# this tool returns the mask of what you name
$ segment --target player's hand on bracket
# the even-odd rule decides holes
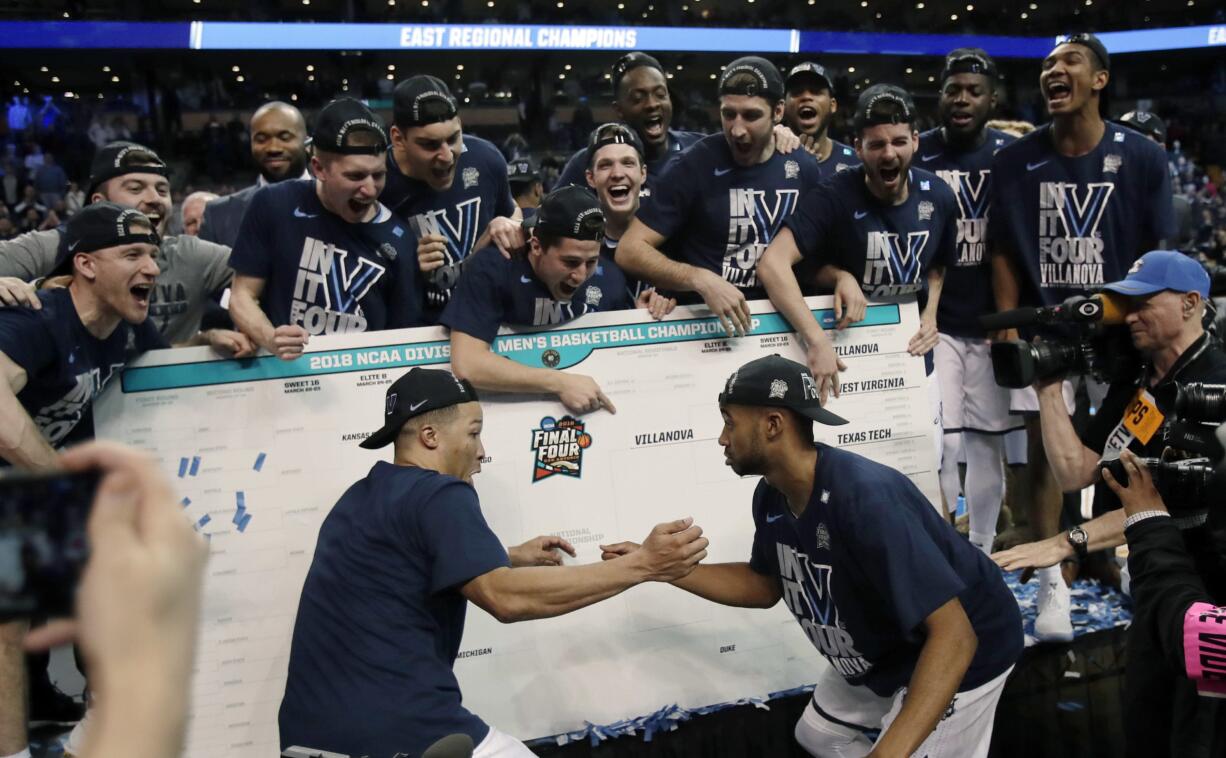
[[[292,325],[284,325],[275,328],[273,335],[273,347],[272,352],[279,358],[283,360],[295,360],[303,354],[303,349],[309,340],[309,334],[302,326]]]
[[[748,335],[752,328],[752,322],[749,307],[743,293],[736,287],[714,272],[701,270],[695,289],[702,298],[707,306],[719,319],[728,337]]]
[[[1062,560],[1072,557],[1073,550],[1066,540],[1064,532],[1053,537],[1035,542],[1021,544],[1009,549],[992,554],[991,559],[1005,571],[1023,569],[1022,582],[1027,581],[1034,570],[1059,564]]]
[[[859,282],[854,276],[847,272],[840,272],[837,277],[834,295],[834,314],[836,321],[835,328],[839,330],[845,329],[849,324],[856,323],[863,320],[866,314],[867,301]]]
[[[636,308],[641,309],[646,309],[654,320],[659,320],[673,311],[677,304],[675,299],[659,294],[655,288],[642,290],[636,301]]]
[[[908,344],[908,352],[914,356],[921,356],[926,354],[934,348],[939,341],[939,337],[935,319],[921,318],[919,330],[913,335]]]
[[[688,575],[699,562],[706,558],[709,541],[702,536],[703,530],[693,523],[692,516],[682,519],[657,525],[643,542],[641,548],[632,552],[631,556],[639,561],[648,581],[671,582]]]
[[[596,381],[587,375],[558,372],[562,382],[561,388],[557,393],[560,400],[567,409],[573,413],[582,414],[596,411],[602,408],[606,409],[611,413],[617,413],[614,405],[602,391]]]
[[[775,141],[775,150],[781,154],[789,154],[802,147],[802,143],[799,137],[789,128],[782,124],[776,124],[773,128],[773,133]]]
[[[446,257],[446,239],[439,235],[429,234],[421,237],[418,241],[417,252],[419,268],[424,274],[444,266]]]
[[[831,341],[828,336],[823,335],[819,343],[806,347],[806,364],[818,385],[820,401],[824,406],[830,394],[839,397],[840,383],[839,372],[846,370],[846,365],[837,355]]]
[[[631,553],[641,548],[641,544],[630,541],[625,541],[609,545],[598,545],[602,552],[601,559],[605,561],[614,559]]]
[[[521,223],[507,217],[496,217],[490,220],[487,231],[493,244],[499,249],[503,256],[509,259],[514,253],[523,250],[527,243],[526,237]]]
[[[204,333],[210,347],[222,354],[234,358],[242,358],[249,357],[255,354],[258,348],[256,344],[246,335],[238,331],[222,329],[211,329]]]
[[[41,309],[41,302],[36,293],[36,287],[16,277],[0,277],[0,302],[5,306],[17,306],[28,307],[35,310]]]
[[[562,557],[559,551],[563,551],[572,557],[576,557],[576,551],[572,544],[562,538],[551,535],[542,535],[529,540],[520,545],[507,548],[512,567],[545,566],[557,566],[562,564]]]

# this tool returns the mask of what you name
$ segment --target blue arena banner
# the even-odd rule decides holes
[[[1051,44],[1047,38],[975,35],[878,33],[799,31],[798,53],[821,53],[914,56],[944,56],[948,51],[960,47],[980,47],[994,57],[1005,58],[1041,58],[1051,50]]]
[[[183,49],[188,47],[190,23],[186,22],[136,22],[6,21],[0,23],[0,49]]]
[[[1178,49],[1192,49],[1219,46],[1226,46],[1226,25],[1111,32],[1097,34],[1111,55]]]
[[[206,50],[222,49],[373,50],[576,50],[599,51],[661,50],[699,52],[738,52],[750,50],[771,53],[788,53],[796,50],[797,32],[789,29],[747,29],[648,27],[627,27],[511,25],[391,24],[197,22],[192,25],[191,48]]]

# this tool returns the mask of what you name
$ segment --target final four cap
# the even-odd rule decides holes
[[[790,88],[795,80],[805,76],[815,77],[821,80],[825,85],[827,89],[833,92],[834,88],[834,75],[825,68],[816,62],[802,62],[792,67],[789,72],[785,81],[785,85]]]
[[[518,183],[536,182],[541,179],[539,171],[530,158],[518,158],[508,162],[508,181],[513,184]]]
[[[361,442],[359,446],[369,449],[382,448],[396,439],[405,423],[412,418],[428,412],[463,403],[478,401],[477,393],[468,381],[459,379],[449,371],[415,367],[394,382],[388,389],[386,394],[384,426]]]
[[[150,173],[165,177],[170,175],[170,169],[153,150],[137,143],[125,141],[116,141],[108,144],[97,150],[92,160],[87,194],[87,198],[95,193],[99,185],[115,177],[133,173]]]
[[[144,243],[156,246],[160,244],[160,239],[150,219],[138,210],[121,206],[111,202],[102,201],[87,205],[69,219],[62,237],[52,275],[72,273],[71,259],[78,253],[87,253],[122,245]]]
[[[719,78],[718,95],[730,95],[763,96],[769,99],[780,100],[784,95],[784,81],[777,67],[769,61],[757,56],[746,56],[735,60],[726,67]]]
[[[1143,296],[1167,290],[1183,293],[1198,292],[1202,298],[1209,298],[1210,277],[1200,263],[1178,251],[1156,250],[1147,253],[1135,261],[1124,279],[1104,286],[1105,290],[1131,296]]]
[[[603,238],[605,220],[596,196],[590,191],[576,185],[569,185],[552,191],[542,199],[537,215],[533,222],[533,228],[538,235],[542,233],[552,236],[583,240],[599,240]]]
[[[458,116],[458,103],[445,83],[435,77],[427,75],[414,75],[396,85],[393,94],[393,124],[402,129],[447,121]]]
[[[319,112],[311,138],[311,144],[316,150],[345,155],[380,155],[388,150],[388,139],[380,119],[364,104],[354,98],[342,97],[331,101]],[[374,135],[375,144],[351,144],[351,137],[360,132]]]
[[[1165,143],[1166,135],[1166,128],[1162,119],[1153,113],[1146,111],[1135,110],[1127,113],[1120,118],[1121,123],[1147,136],[1154,137]]]
[[[634,69],[645,66],[664,73],[661,65],[657,59],[643,52],[633,51],[624,55],[616,61],[611,70],[611,75],[614,93],[617,93],[621,80],[626,74]]]
[[[821,407],[818,384],[806,366],[775,354],[747,362],[731,375],[726,382],[724,391],[719,395],[720,406],[728,404],[780,407],[787,408],[808,418],[826,425],[843,425],[848,423],[845,419]]]
[[[615,144],[626,144],[632,146],[638,153],[641,161],[646,156],[642,140],[638,134],[626,124],[619,122],[609,122],[597,127],[591,134],[588,141],[588,158],[589,168],[594,161],[596,153],[605,146]]]
[[[1094,34],[1086,32],[1063,35],[1057,38],[1056,47],[1066,44],[1078,44],[1090,49],[1098,59],[1103,69],[1110,70],[1110,61],[1107,49],[1103,43]]]
[[[995,79],[997,74],[996,67],[993,61],[986,51],[980,48],[958,48],[948,53],[939,80],[943,82],[953,75],[966,73],[973,74],[981,74],[991,79]]]
[[[857,130],[883,124],[913,123],[915,115],[915,108],[912,98],[906,90],[896,85],[882,83],[869,86],[858,98],[854,116],[854,123]]]

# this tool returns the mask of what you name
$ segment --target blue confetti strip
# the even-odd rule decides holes
[[[260,472],[263,466],[266,459],[266,455],[264,452],[260,452],[257,457],[254,464],[253,468],[256,472]]]
[[[245,502],[245,491],[236,491],[236,501],[238,510],[242,511],[246,509]]]
[[[201,460],[200,456],[194,456],[191,460],[189,475],[193,477],[197,475],[199,468]]]
[[[253,516],[249,513],[244,515],[236,521],[237,529],[240,533],[244,533]]]
[[[183,508],[186,508],[191,505],[192,501],[187,497],[183,497],[180,503]]]
[[[675,730],[681,722],[736,706],[751,704],[758,708],[769,710],[768,701],[813,692],[814,684],[770,693],[766,698],[746,698],[688,710],[674,703],[648,715],[604,725],[585,722],[583,729],[530,741],[528,745],[566,744],[586,739],[593,747],[607,739],[642,733],[644,741],[650,742],[655,734]],[[1131,606],[1128,598],[1112,588],[1089,581],[1076,581],[1071,590],[1071,607],[1075,637],[1127,625],[1131,622]],[[1006,583],[1017,599],[1023,618],[1028,645],[1034,643],[1033,628],[1037,612],[1036,601],[1039,582],[1020,583],[1020,571],[1004,573]],[[1085,709],[1085,703],[1064,700],[1056,705],[1060,710],[1073,712]]]
[[[189,459],[185,457],[181,457],[178,472],[178,477],[181,478],[185,477],[188,471]]]
[[[212,520],[209,514],[204,514],[199,520],[196,525],[197,530],[198,529],[202,528],[206,525]]]

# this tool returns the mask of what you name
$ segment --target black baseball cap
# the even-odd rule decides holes
[[[138,210],[107,201],[100,201],[84,207],[68,220],[57,251],[57,260],[50,275],[55,276],[72,273],[72,258],[78,253],[87,253],[121,245],[142,243],[160,246],[160,238],[151,220]],[[135,226],[146,226],[150,231],[136,231]]]
[[[611,70],[611,75],[614,93],[616,95],[622,78],[633,69],[645,66],[660,71],[663,75],[664,71],[658,60],[652,56],[642,52],[634,51],[624,55],[615,62]]]
[[[393,122],[397,127],[404,129],[448,121],[458,115],[458,103],[446,84],[438,78],[428,75],[414,75],[396,85],[393,94]]]
[[[388,138],[380,120],[368,106],[353,98],[341,97],[328,102],[319,113],[309,143],[315,150],[344,155],[378,155],[388,151]],[[374,134],[378,141],[373,145],[349,145],[350,136],[359,132]]]
[[[1087,32],[1081,32],[1062,36],[1057,38],[1055,47],[1067,44],[1077,44],[1086,47],[1092,51],[1099,60],[1103,68],[1110,71],[1110,61],[1107,49],[1103,43],[1094,34]]]
[[[394,441],[407,421],[428,412],[463,403],[478,401],[477,392],[467,380],[458,379],[454,374],[446,370],[414,367],[391,385],[386,392],[384,426],[361,442],[360,446],[367,449],[376,449],[384,447]]]
[[[540,181],[541,177],[538,169],[530,158],[518,158],[508,162],[508,181],[513,184],[520,183],[528,183]]]
[[[816,77],[824,82],[827,89],[833,93],[834,89],[834,74],[821,65],[815,62],[801,62],[790,69],[785,81],[785,89],[790,89],[794,80],[806,76]]]
[[[538,212],[531,225],[536,235],[545,234],[552,236],[583,240],[601,240],[604,235],[604,216],[596,196],[588,189],[573,184],[553,190],[542,199]]]
[[[963,47],[948,52],[940,77],[940,82],[944,82],[951,76],[964,73],[981,74],[994,81],[997,76],[997,70],[994,62],[987,52],[980,48]]]
[[[882,83],[869,86],[858,98],[853,121],[857,132],[864,128],[884,124],[913,123],[915,118],[915,108],[912,98],[906,90],[895,85]],[[895,105],[887,111],[878,111],[880,105]]]
[[[719,405],[735,404],[739,405],[781,407],[786,408],[825,425],[843,425],[849,422],[821,406],[818,384],[806,366],[774,354],[745,363],[726,380],[724,391],[719,394]]]
[[[99,148],[92,159],[87,198],[95,193],[98,186],[112,178],[133,173],[149,173],[166,177],[170,176],[170,169],[162,159],[152,149],[136,143],[127,141],[116,141]]]
[[[735,60],[725,68],[718,80],[718,94],[722,96],[726,94],[753,96],[760,96],[777,101],[784,97],[784,81],[777,67],[766,59],[756,56],[746,56]],[[728,82],[738,75],[749,75],[736,85]]]
[[[1162,119],[1153,113],[1146,111],[1134,110],[1123,115],[1120,119],[1121,123],[1147,136],[1154,137],[1163,142],[1166,142],[1166,126]]]
[[[610,122],[597,127],[589,137],[587,148],[588,152],[587,157],[589,167],[593,164],[596,152],[602,147],[613,144],[629,144],[638,152],[641,161],[645,160],[645,151],[642,140],[636,131],[624,123],[618,122]]]

